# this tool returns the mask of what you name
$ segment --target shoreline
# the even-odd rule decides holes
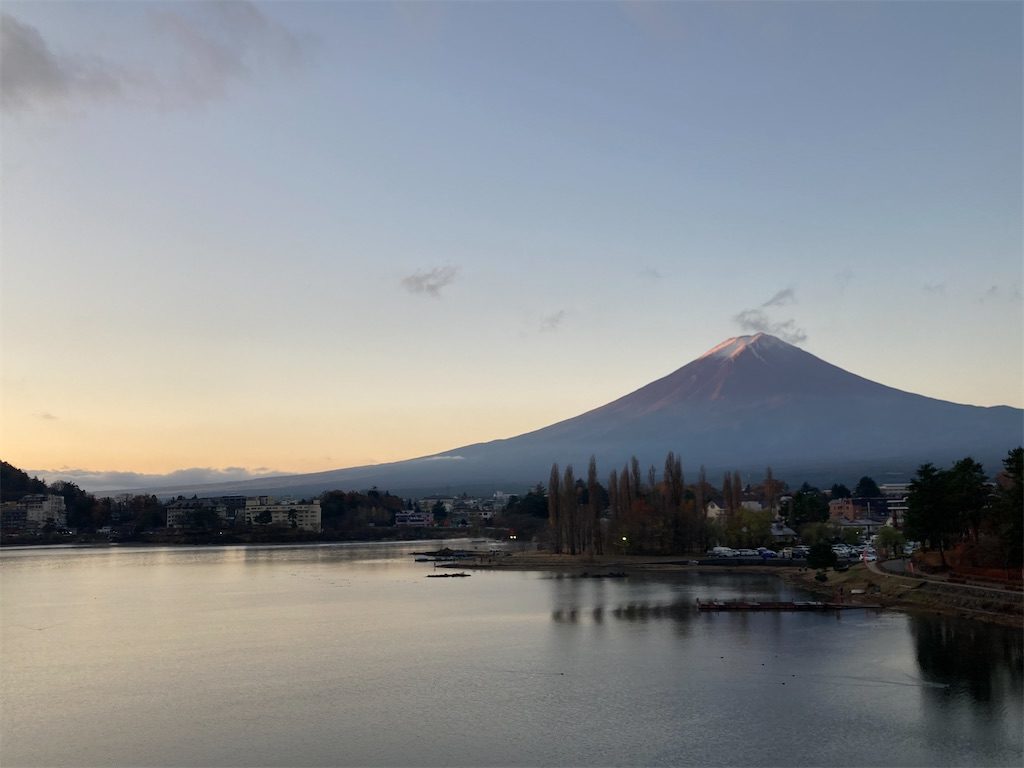
[[[831,597],[841,588],[849,601],[881,604],[884,608],[912,612],[923,611],[1024,629],[1024,593],[966,585],[951,585],[937,580],[885,574],[869,568],[862,563],[853,564],[844,572],[828,571],[826,583],[815,580],[816,571],[807,567],[776,565],[732,565],[706,564],[699,560],[671,557],[557,555],[548,553],[512,553],[502,556],[463,559],[448,566],[462,569],[499,570],[577,571],[581,573],[624,571],[628,573],[752,573],[776,576],[788,584],[820,596]]]

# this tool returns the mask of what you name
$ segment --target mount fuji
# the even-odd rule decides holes
[[[577,416],[519,436],[466,446],[418,459],[316,473],[186,488],[148,489],[152,492],[215,494],[233,492],[307,495],[334,488],[363,489],[374,486],[402,494],[523,489],[546,479],[552,463],[573,464],[581,474],[592,454],[596,457],[601,479],[636,455],[642,466],[662,466],[667,451],[674,451],[691,477],[701,464],[707,467],[711,481],[723,470],[738,470],[755,481],[768,466],[789,483],[854,481],[863,474],[871,474],[880,482],[906,480],[924,461],[943,466],[967,455],[975,457],[993,475],[1008,450],[1022,443],[1024,410],[1005,406],[985,407],[957,404],[898,390],[850,373],[773,336],[761,333],[728,339],[680,369],[610,403]]]

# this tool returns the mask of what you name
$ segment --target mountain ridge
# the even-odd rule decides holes
[[[1007,406],[963,405],[900,390],[851,373],[771,335],[764,333],[728,338],[686,365],[629,393],[583,413],[516,436],[461,446],[447,451],[403,461],[199,487],[147,489],[160,494],[225,492],[314,494],[330,488],[366,488],[372,485],[403,493],[480,489],[523,489],[545,479],[553,462],[583,466],[593,454],[603,476],[636,455],[643,465],[660,466],[670,449],[692,470],[703,464],[712,472],[727,469],[761,473],[770,464],[781,478],[784,471],[804,474],[789,479],[796,482],[815,477],[835,478],[848,467],[877,467],[876,472],[893,471],[906,476],[925,460],[941,464],[972,454],[993,471],[1006,451],[1020,443],[1024,411]]]

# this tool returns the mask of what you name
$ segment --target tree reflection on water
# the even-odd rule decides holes
[[[1009,697],[1020,698],[1024,676],[1024,639],[1019,630],[943,616],[911,615],[910,624],[918,663],[923,677],[926,681],[940,684],[944,687],[933,689],[941,697],[969,695],[972,700],[981,703],[997,703]]]

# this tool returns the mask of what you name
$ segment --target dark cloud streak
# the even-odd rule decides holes
[[[450,266],[435,267],[427,271],[418,271],[401,279],[401,285],[411,293],[428,295],[434,298],[439,298],[441,289],[451,284],[457,276],[459,267]]]
[[[0,56],[0,104],[9,112],[60,106],[87,106],[116,101],[185,109],[224,99],[236,85],[291,68],[303,62],[308,41],[302,40],[250,2],[208,2],[172,5],[149,10],[153,48],[167,53],[157,58],[164,69],[123,65],[99,53],[72,55],[53,51],[40,31],[7,13],[2,13]]]
[[[4,109],[15,110],[41,103],[59,102],[75,96],[80,96],[92,99],[108,99],[121,94],[121,78],[102,61],[55,55],[37,29],[20,21],[7,12],[0,15],[0,104]]]
[[[540,332],[553,332],[558,329],[565,319],[567,314],[563,308],[557,311],[543,317],[540,324]]]

